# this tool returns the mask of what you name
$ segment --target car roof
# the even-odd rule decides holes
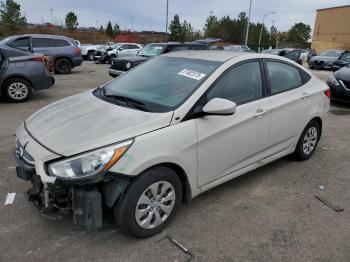
[[[32,37],[49,38],[64,39],[68,39],[75,40],[69,37],[58,35],[41,34],[25,34],[23,35],[15,35],[10,37],[13,38],[24,37],[28,36]]]
[[[247,55],[247,53],[241,52],[228,51],[216,50],[197,50],[193,51],[180,51],[168,53],[164,54],[163,56],[173,57],[186,58],[197,59],[213,61],[221,62],[225,62],[233,58],[244,55]]]
[[[166,43],[151,43],[148,45],[152,45],[169,46],[208,46],[205,44],[200,43],[186,42],[168,42]]]

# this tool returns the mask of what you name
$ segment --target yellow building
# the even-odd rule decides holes
[[[321,9],[317,10],[317,12],[313,35],[312,43],[311,47],[316,49],[317,53],[321,52],[327,49],[341,49],[350,50],[350,5],[343,6]]]

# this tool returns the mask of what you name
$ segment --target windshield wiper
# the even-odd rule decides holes
[[[109,99],[111,99],[124,102],[129,106],[136,108],[143,111],[147,112],[149,111],[146,106],[146,104],[136,99],[124,96],[118,95],[106,95],[105,93],[105,89],[103,88],[104,95],[103,96]]]

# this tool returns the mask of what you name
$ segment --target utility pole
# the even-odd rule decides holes
[[[51,7],[50,10],[51,22],[52,26],[54,23],[53,14],[53,10]]]
[[[246,33],[245,44],[246,45],[248,44],[249,30],[250,24],[251,8],[252,4],[252,0],[250,0],[249,13],[248,17],[248,21]]]
[[[165,0],[167,1],[166,8],[166,42],[168,39],[168,23],[169,9],[169,0]]]
[[[260,53],[261,48],[261,46],[260,48],[261,42],[262,34],[264,26],[264,22],[267,15],[271,14],[275,14],[275,12],[269,12],[265,14],[264,14],[262,22],[261,29],[259,37],[258,49]]]

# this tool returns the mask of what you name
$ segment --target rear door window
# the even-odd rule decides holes
[[[33,48],[49,48],[54,47],[54,44],[51,39],[47,38],[33,38],[32,42],[33,44]]]
[[[267,61],[266,64],[269,81],[270,85],[271,93],[273,95],[280,93],[297,88],[303,85],[303,81],[298,68],[287,64],[275,61]]]

